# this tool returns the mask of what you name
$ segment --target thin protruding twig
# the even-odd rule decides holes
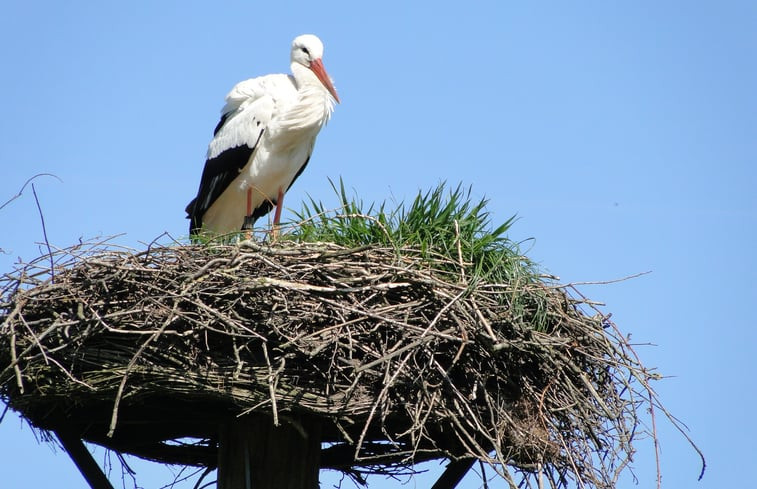
[[[648,271],[640,272],[629,275],[615,279],[606,280],[600,281],[582,281],[572,282],[561,284],[555,287],[562,288],[573,288],[577,286],[596,285],[606,285],[618,283],[634,279],[643,276],[653,273],[650,269]]]
[[[119,407],[125,386],[132,369],[144,351],[150,343],[159,337],[169,324],[169,321],[166,321],[159,330],[142,343],[127,365],[118,387],[112,411],[111,419],[107,435],[109,438],[113,437],[117,422]]]
[[[459,224],[458,220],[454,220],[455,234],[455,239],[457,250],[458,263],[460,268],[461,282],[466,283],[467,281],[465,271],[465,265],[463,260],[461,240],[460,233]]]
[[[42,209],[35,188],[34,183],[32,183],[31,186],[37,208],[38,210],[41,223],[44,240],[48,252],[50,263],[50,270],[51,282],[55,283],[55,267],[54,263],[52,250],[48,239],[44,217]]]
[[[657,489],[661,489],[662,481],[662,473],[661,471],[659,442],[657,434],[656,420],[653,396],[652,392],[648,391],[649,406],[652,428],[652,438],[654,446],[656,466],[656,485]]]
[[[62,183],[62,180],[56,175],[49,173],[39,173],[27,179],[24,183],[19,191],[13,196],[1,205],[0,206],[0,210],[1,210],[13,201],[21,197],[27,185],[35,179],[43,176],[47,176],[52,177],[56,179]]]

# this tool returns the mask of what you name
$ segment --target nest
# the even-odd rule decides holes
[[[534,474],[548,479],[552,487],[565,487],[572,481],[586,487],[612,487],[633,453],[631,443],[640,427],[636,412],[648,399],[648,375],[614,325],[577,292],[542,278],[491,284],[469,276],[456,260],[412,250],[367,246],[351,249],[323,243],[262,245],[247,241],[237,245],[152,245],[142,252],[103,244],[87,244],[52,252],[4,277],[0,302],[0,398],[43,431],[64,427],[86,440],[117,451],[165,463],[213,467],[216,461],[218,425],[246,414],[266,416],[278,424],[305,416],[322,424],[322,465],[352,474],[404,470],[423,460],[475,458],[491,465],[514,486],[519,473],[525,486],[536,485]]]

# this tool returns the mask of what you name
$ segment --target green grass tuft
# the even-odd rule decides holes
[[[339,200],[338,208],[329,207],[311,198],[304,203],[285,233],[287,239],[306,242],[329,242],[348,247],[367,245],[389,246],[396,249],[413,248],[430,260],[440,257],[447,258],[443,262],[448,266],[453,262],[458,273],[462,261],[466,278],[473,287],[480,279],[490,283],[511,283],[523,280],[531,282],[538,273],[534,264],[520,253],[517,244],[506,238],[506,233],[514,221],[514,216],[496,227],[492,226],[490,213],[486,209],[488,199],[473,200],[470,187],[466,188],[459,184],[455,187],[449,187],[443,182],[431,190],[419,192],[409,206],[402,203],[391,206],[385,202],[368,204],[347,194],[341,178],[338,184],[330,182]]]

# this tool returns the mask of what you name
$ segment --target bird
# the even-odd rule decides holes
[[[216,126],[209,145],[197,195],[186,207],[190,236],[206,232],[221,235],[246,230],[249,234],[255,221],[275,208],[272,233],[276,235],[285,193],[304,170],[310,159],[317,135],[330,118],[335,106],[340,100],[322,61],[324,47],[320,39],[311,33],[295,37],[291,45],[290,64],[291,74],[272,74],[249,79],[236,84],[226,96],[220,120]]]

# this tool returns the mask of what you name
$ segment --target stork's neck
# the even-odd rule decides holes
[[[287,110],[286,116],[280,121],[289,130],[299,130],[314,129],[319,130],[328,120],[334,108],[334,99],[313,72],[308,68],[297,62],[292,62],[291,68],[298,94],[297,98]]]

